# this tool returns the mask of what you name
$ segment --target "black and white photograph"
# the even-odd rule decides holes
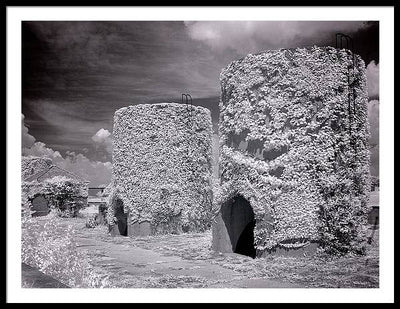
[[[227,18],[221,15],[221,19],[196,18],[164,19],[149,15],[147,19],[95,19],[69,16],[64,20],[61,12],[58,17],[21,19],[18,31],[20,78],[19,101],[7,102],[7,106],[15,105],[17,118],[9,119],[21,131],[13,132],[19,152],[12,155],[20,168],[6,170],[21,182],[14,185],[15,198],[7,200],[7,209],[17,214],[15,226],[20,232],[15,241],[20,242],[18,282],[22,291],[96,291],[187,290],[248,291],[271,293],[275,291],[357,289],[375,291],[382,287],[382,234],[382,212],[392,210],[393,205],[381,204],[382,160],[390,161],[389,151],[380,152],[380,125],[387,120],[380,118],[380,105],[392,108],[393,102],[381,100],[380,65],[383,60],[382,31],[385,22],[378,18],[349,17],[282,19]]]

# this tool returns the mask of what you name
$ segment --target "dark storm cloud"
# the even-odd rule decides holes
[[[190,92],[194,98],[199,97],[218,96],[219,87],[218,82],[219,66],[215,66],[214,57],[200,48],[201,43],[191,41],[182,22],[23,22],[23,110],[32,135],[63,153],[67,150],[80,151],[83,147],[90,148],[90,138],[97,130],[104,128],[112,131],[112,118],[115,110],[126,105],[164,101],[178,101],[182,92]]]
[[[35,68],[37,72],[32,80],[27,77],[28,86],[33,83],[32,87],[27,87],[27,95],[34,95],[35,91],[43,95],[42,90],[51,91],[46,95],[59,94],[73,98],[79,96],[87,97],[88,95],[96,93],[100,96],[112,93],[113,97],[117,94],[117,100],[124,98],[130,101],[136,97],[144,99],[175,95],[183,88],[199,86],[192,90],[199,95],[207,94],[210,90],[215,91],[219,88],[209,81],[209,70],[215,71],[212,62],[213,58],[210,54],[198,52],[198,44],[190,43],[182,23],[148,22],[118,22],[38,22],[23,24],[27,32],[34,32],[40,49],[35,51],[35,47],[32,43],[26,60],[29,71],[29,64],[40,58],[41,68]],[[49,50],[43,53],[43,49]]]
[[[101,151],[91,138],[101,129],[112,132],[113,115],[116,109],[131,104],[180,101],[180,93],[191,93],[194,104],[205,106],[211,110],[215,130],[218,122],[219,80],[220,70],[234,60],[240,58],[251,52],[258,52],[266,49],[314,45],[334,45],[334,32],[341,31],[354,36],[355,49],[367,63],[373,60],[378,64],[378,24],[361,22],[187,22],[35,22],[22,22],[23,109],[24,121],[32,137],[64,155],[69,151],[83,153],[92,160],[112,160],[109,152]]]

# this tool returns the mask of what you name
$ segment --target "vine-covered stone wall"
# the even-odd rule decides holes
[[[145,222],[150,222],[151,234],[168,233],[178,233],[182,231],[199,231],[204,230],[210,226],[212,205],[212,191],[211,148],[212,127],[210,111],[206,108],[175,103],[161,103],[157,104],[142,104],[123,108],[116,111],[114,116],[113,143],[113,170],[112,191],[109,197],[109,224],[113,223],[110,217],[114,215],[118,199],[123,202],[124,212],[129,213],[128,225]]]
[[[21,186],[21,192],[22,212],[28,214],[32,207],[32,202],[36,196],[41,196],[47,200],[50,210],[57,211],[60,216],[69,217],[75,216],[81,208],[87,206],[88,190],[88,183],[61,176],[55,176],[55,177],[47,179],[41,182],[35,180],[33,181],[22,181]]]
[[[311,242],[318,242],[320,248],[329,253],[340,254],[351,252],[362,252],[365,238],[362,232],[366,217],[369,188],[369,156],[368,145],[369,127],[367,115],[367,96],[365,66],[363,59],[347,50],[315,46],[311,48],[283,49],[248,55],[243,59],[233,62],[220,73],[221,91],[219,128],[220,142],[220,184],[216,188],[217,195],[214,211],[216,215],[222,204],[238,194],[246,198],[252,206],[256,217],[255,244],[258,252],[265,252],[277,247],[292,248],[300,247]]]

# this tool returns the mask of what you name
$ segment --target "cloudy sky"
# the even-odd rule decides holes
[[[248,54],[270,49],[319,45],[335,46],[335,32],[343,32],[353,37],[356,52],[363,58],[367,66],[369,93],[369,114],[371,125],[372,174],[377,175],[379,171],[378,160],[379,141],[378,130],[379,98],[379,27],[377,22],[290,21],[258,22],[177,21],[171,22],[22,22],[22,29],[22,128],[22,150],[25,155],[51,156],[56,164],[77,173],[91,181],[91,185],[108,184],[111,174],[112,126],[114,110],[124,106],[143,103],[168,102],[180,102],[181,93],[191,93],[194,104],[205,106],[211,110],[215,130],[218,122],[218,104],[220,91],[219,78],[220,71],[232,61]]]

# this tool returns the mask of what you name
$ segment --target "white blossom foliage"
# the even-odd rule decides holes
[[[211,159],[212,127],[210,111],[206,108],[175,103],[161,103],[157,104],[141,104],[122,108],[116,111],[114,116],[113,141],[113,170],[112,191],[109,197],[108,221],[111,225],[114,213],[115,201],[119,198],[123,203],[125,212],[129,213],[129,223],[150,221],[152,234],[171,233],[186,231],[200,231],[209,227],[211,221],[212,199],[212,180]]]
[[[255,242],[257,250],[263,251],[278,247],[296,247],[296,243],[318,242],[323,251],[341,255],[350,252],[362,252],[364,239],[361,226],[365,223],[369,190],[369,154],[368,147],[369,125],[367,115],[367,96],[365,66],[363,59],[347,50],[315,46],[311,48],[283,49],[248,55],[244,58],[233,62],[220,73],[221,90],[219,130],[220,140],[220,184],[215,190],[216,195],[214,213],[218,212],[222,204],[238,194],[244,196],[252,206],[256,217]]]

